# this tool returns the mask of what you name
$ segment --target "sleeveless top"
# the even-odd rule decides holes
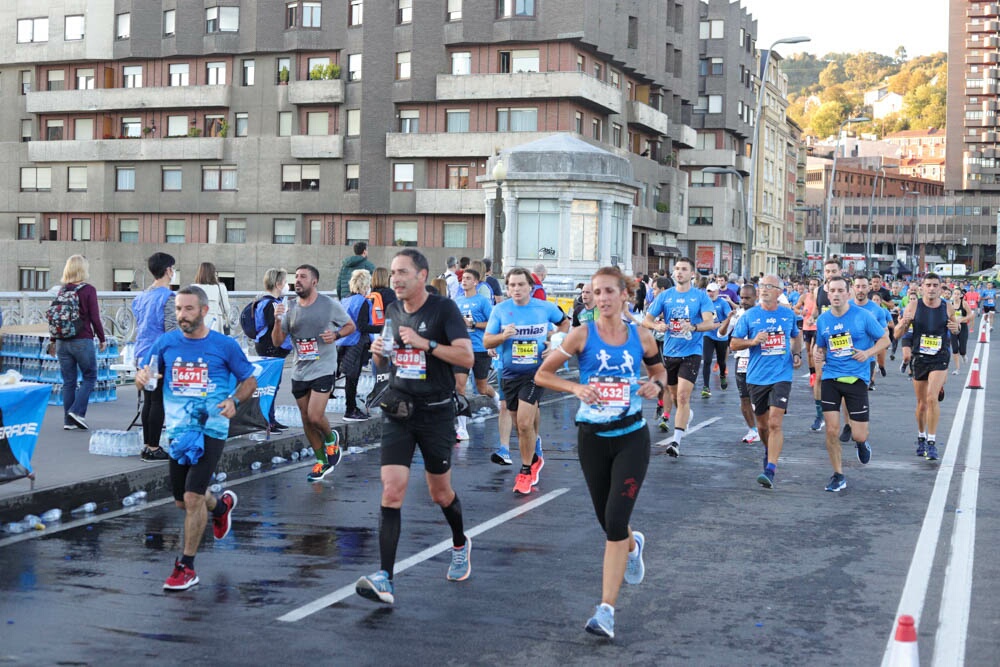
[[[936,361],[947,362],[950,357],[950,334],[947,328],[948,320],[948,304],[944,301],[936,308],[927,307],[921,298],[917,303],[916,311],[913,322],[913,353],[919,355],[922,362],[932,362]]]
[[[602,399],[602,405],[596,406],[581,403],[575,421],[593,424],[607,424],[641,412],[643,399],[637,394],[641,372],[640,364],[643,356],[643,349],[635,324],[627,324],[628,337],[624,345],[616,346],[604,342],[599,335],[596,321],[586,322],[588,336],[584,348],[578,355],[580,382],[595,385]],[[646,426],[645,419],[640,420],[625,427],[597,433],[602,437],[614,437],[635,431]]]

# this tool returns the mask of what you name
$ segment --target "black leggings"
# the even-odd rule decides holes
[[[964,356],[967,354],[967,349],[969,334],[969,328],[967,323],[962,323],[959,334],[951,336],[951,341],[952,353]]]
[[[143,402],[141,412],[141,419],[144,443],[147,447],[158,448],[164,424],[163,379],[160,379],[154,392],[143,389]]]
[[[627,539],[630,516],[648,467],[650,456],[650,437],[648,427],[644,426],[640,429],[617,437],[604,437],[591,434],[578,433],[578,456],[598,520],[609,541],[619,541]]]
[[[729,344],[728,339],[720,341],[715,340],[705,336],[703,339],[703,359],[702,366],[703,382],[704,386],[708,386],[710,381],[712,368],[712,358],[714,353],[718,361],[720,377],[726,377],[727,371],[726,363],[727,359]]]

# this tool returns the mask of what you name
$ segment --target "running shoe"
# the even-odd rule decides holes
[[[838,492],[847,487],[846,479],[842,473],[834,473],[831,477],[829,483],[824,489],[829,492]]]
[[[722,389],[725,390],[728,388],[728,381],[726,376],[721,376],[720,379],[720,384]]]
[[[886,377],[887,376],[887,372],[885,367],[883,366],[879,366],[879,371],[882,377]]]
[[[531,465],[531,486],[537,486],[539,479],[539,472],[544,466],[544,458],[537,454]]]
[[[540,435],[536,435],[535,448],[535,455],[540,458],[543,456],[542,445],[542,441]]]
[[[233,510],[237,505],[238,499],[236,494],[230,490],[225,490],[216,502],[226,505],[226,512],[220,517],[212,516],[213,532],[215,540],[222,540],[228,535],[231,529],[231,514]]]
[[[598,605],[593,616],[587,622],[584,629],[589,633],[609,639],[614,639],[614,620],[613,611],[602,605]]]
[[[907,369],[908,365],[909,362],[904,360],[901,364],[900,367],[900,373],[905,373]]]
[[[774,484],[774,471],[769,470],[765,470],[760,474],[759,474],[756,481],[764,487],[769,489],[773,488]]]
[[[945,397],[945,387],[944,389],[943,385],[939,391],[937,398],[938,402],[943,402],[943,401]]]
[[[68,419],[77,426],[80,430],[88,430],[88,424],[83,417],[71,411],[70,410],[67,414]]]
[[[811,372],[809,376],[809,386],[814,388],[816,380],[816,376],[815,372]]]
[[[471,438],[466,428],[462,427],[458,427],[456,430],[456,441],[467,441]]]
[[[74,424],[63,424],[63,429],[67,431],[80,430],[79,427]]]
[[[187,567],[176,559],[173,571],[163,585],[163,590],[179,591],[186,590],[199,583],[199,579],[192,568]]]
[[[707,398],[711,397],[711,392],[709,387],[708,386],[704,386],[701,392],[701,397],[703,398]]]
[[[324,463],[317,460],[307,477],[307,481],[312,482],[318,482],[324,479],[329,474],[333,472],[335,466],[329,463]]]
[[[925,453],[925,460],[938,460],[938,454],[935,441],[928,440]]]
[[[748,444],[755,442],[759,440],[759,434],[756,428],[750,428],[746,434],[742,437],[742,442]]]
[[[876,382],[872,381],[868,384],[868,391],[875,391],[875,383]]]
[[[340,436],[338,432],[334,430],[331,433],[332,440],[326,442],[325,447],[326,454],[330,465],[334,467],[338,465],[342,458],[342,449],[339,445]]]
[[[952,371],[952,375],[958,375],[959,373],[959,371],[957,369]],[[64,428],[66,428],[65,426]]]
[[[849,423],[844,425],[844,426],[839,437],[840,442],[844,443],[848,442],[851,438],[851,427]]]
[[[662,400],[658,400],[656,409],[655,414],[655,419],[661,419],[663,412],[663,407]]]
[[[144,462],[156,462],[169,460],[169,455],[162,447],[154,449],[146,446],[140,453],[140,459]]]
[[[823,417],[817,416],[814,421],[810,427],[810,431],[817,432],[823,431],[825,427],[825,423]]]
[[[675,441],[671,440],[666,446],[664,453],[669,456],[675,458],[679,457],[679,445]]]
[[[382,602],[388,604],[394,604],[394,589],[393,582],[390,580],[386,571],[381,570],[371,575],[361,577],[356,583],[355,590],[358,595],[367,599],[377,602]]]
[[[637,548],[635,555],[630,552],[628,556],[626,571],[624,576],[625,582],[631,585],[636,585],[642,582],[644,578],[644,563],[643,559],[644,541],[644,534],[638,531],[633,531],[633,535]]]
[[[669,422],[667,418],[661,417],[660,422],[659,420],[658,426],[659,430],[666,433],[669,429]]]
[[[499,465],[508,466],[512,465],[512,462],[509,449],[508,447],[500,447],[491,454],[490,460],[494,463]]]
[[[453,547],[451,561],[447,574],[448,581],[463,581],[467,579],[471,573],[471,538],[466,536],[466,541],[464,546],[460,548]]]
[[[926,450],[926,438],[918,438],[917,442],[916,453],[917,456],[921,457],[925,456]]]
[[[532,474],[519,473],[516,477],[513,490],[516,495],[526,496],[531,494],[532,480]]]
[[[269,424],[268,429],[272,433],[278,434],[288,430],[288,427],[276,422]]]
[[[367,420],[370,418],[368,414],[357,408],[353,410],[349,411],[342,417],[345,422],[362,422]]]
[[[870,444],[866,441],[862,443],[856,443],[858,460],[862,465],[868,464],[871,459],[872,451]]]

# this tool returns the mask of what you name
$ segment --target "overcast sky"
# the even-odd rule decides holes
[[[872,51],[892,56],[898,46],[903,45],[909,56],[925,55],[947,50],[948,24],[948,0],[741,0],[758,22],[758,48],[765,49],[775,40],[793,36],[809,36],[813,41],[800,44],[779,46],[777,50],[783,55],[804,51],[820,56],[830,52],[847,52]]]

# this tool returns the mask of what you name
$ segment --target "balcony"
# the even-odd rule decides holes
[[[438,101],[485,100],[513,100],[567,98],[588,102],[601,108],[607,113],[621,114],[623,109],[622,91],[581,72],[520,72],[508,74],[437,75],[436,89]]]
[[[288,84],[288,97],[290,104],[305,105],[315,104],[319,105],[340,104],[344,103],[344,86],[343,81],[338,79],[328,80],[312,80],[292,82]]]
[[[638,126],[646,131],[665,136],[668,135],[670,125],[668,116],[660,111],[642,102],[633,100],[628,102],[628,113],[627,120],[628,124]]]
[[[690,126],[678,123],[674,123],[671,127],[672,134],[671,137],[675,144],[689,148],[694,148],[697,144],[697,132]]]
[[[222,160],[224,152],[224,138],[168,138],[166,139],[134,139],[75,141],[33,141],[28,143],[28,160],[34,162],[88,162],[111,161],[171,161],[194,160]]]
[[[343,137],[339,135],[316,136],[308,135],[295,135],[290,137],[290,148],[292,157],[307,159],[338,159],[343,157]]]
[[[126,88],[32,92],[27,94],[26,108],[29,113],[52,113],[177,108],[222,108],[230,106],[231,87],[214,85],[144,88]]]
[[[435,158],[484,157],[512,147],[556,134],[555,132],[515,132],[491,133],[386,133],[386,158]]]
[[[737,155],[734,149],[700,149],[694,150],[688,149],[679,151],[679,166],[690,166],[703,167],[707,166],[724,167],[732,167],[744,174],[749,174],[750,166],[750,160],[747,156]]]
[[[485,211],[485,194],[483,189],[415,189],[415,214],[430,214],[483,215]]]

